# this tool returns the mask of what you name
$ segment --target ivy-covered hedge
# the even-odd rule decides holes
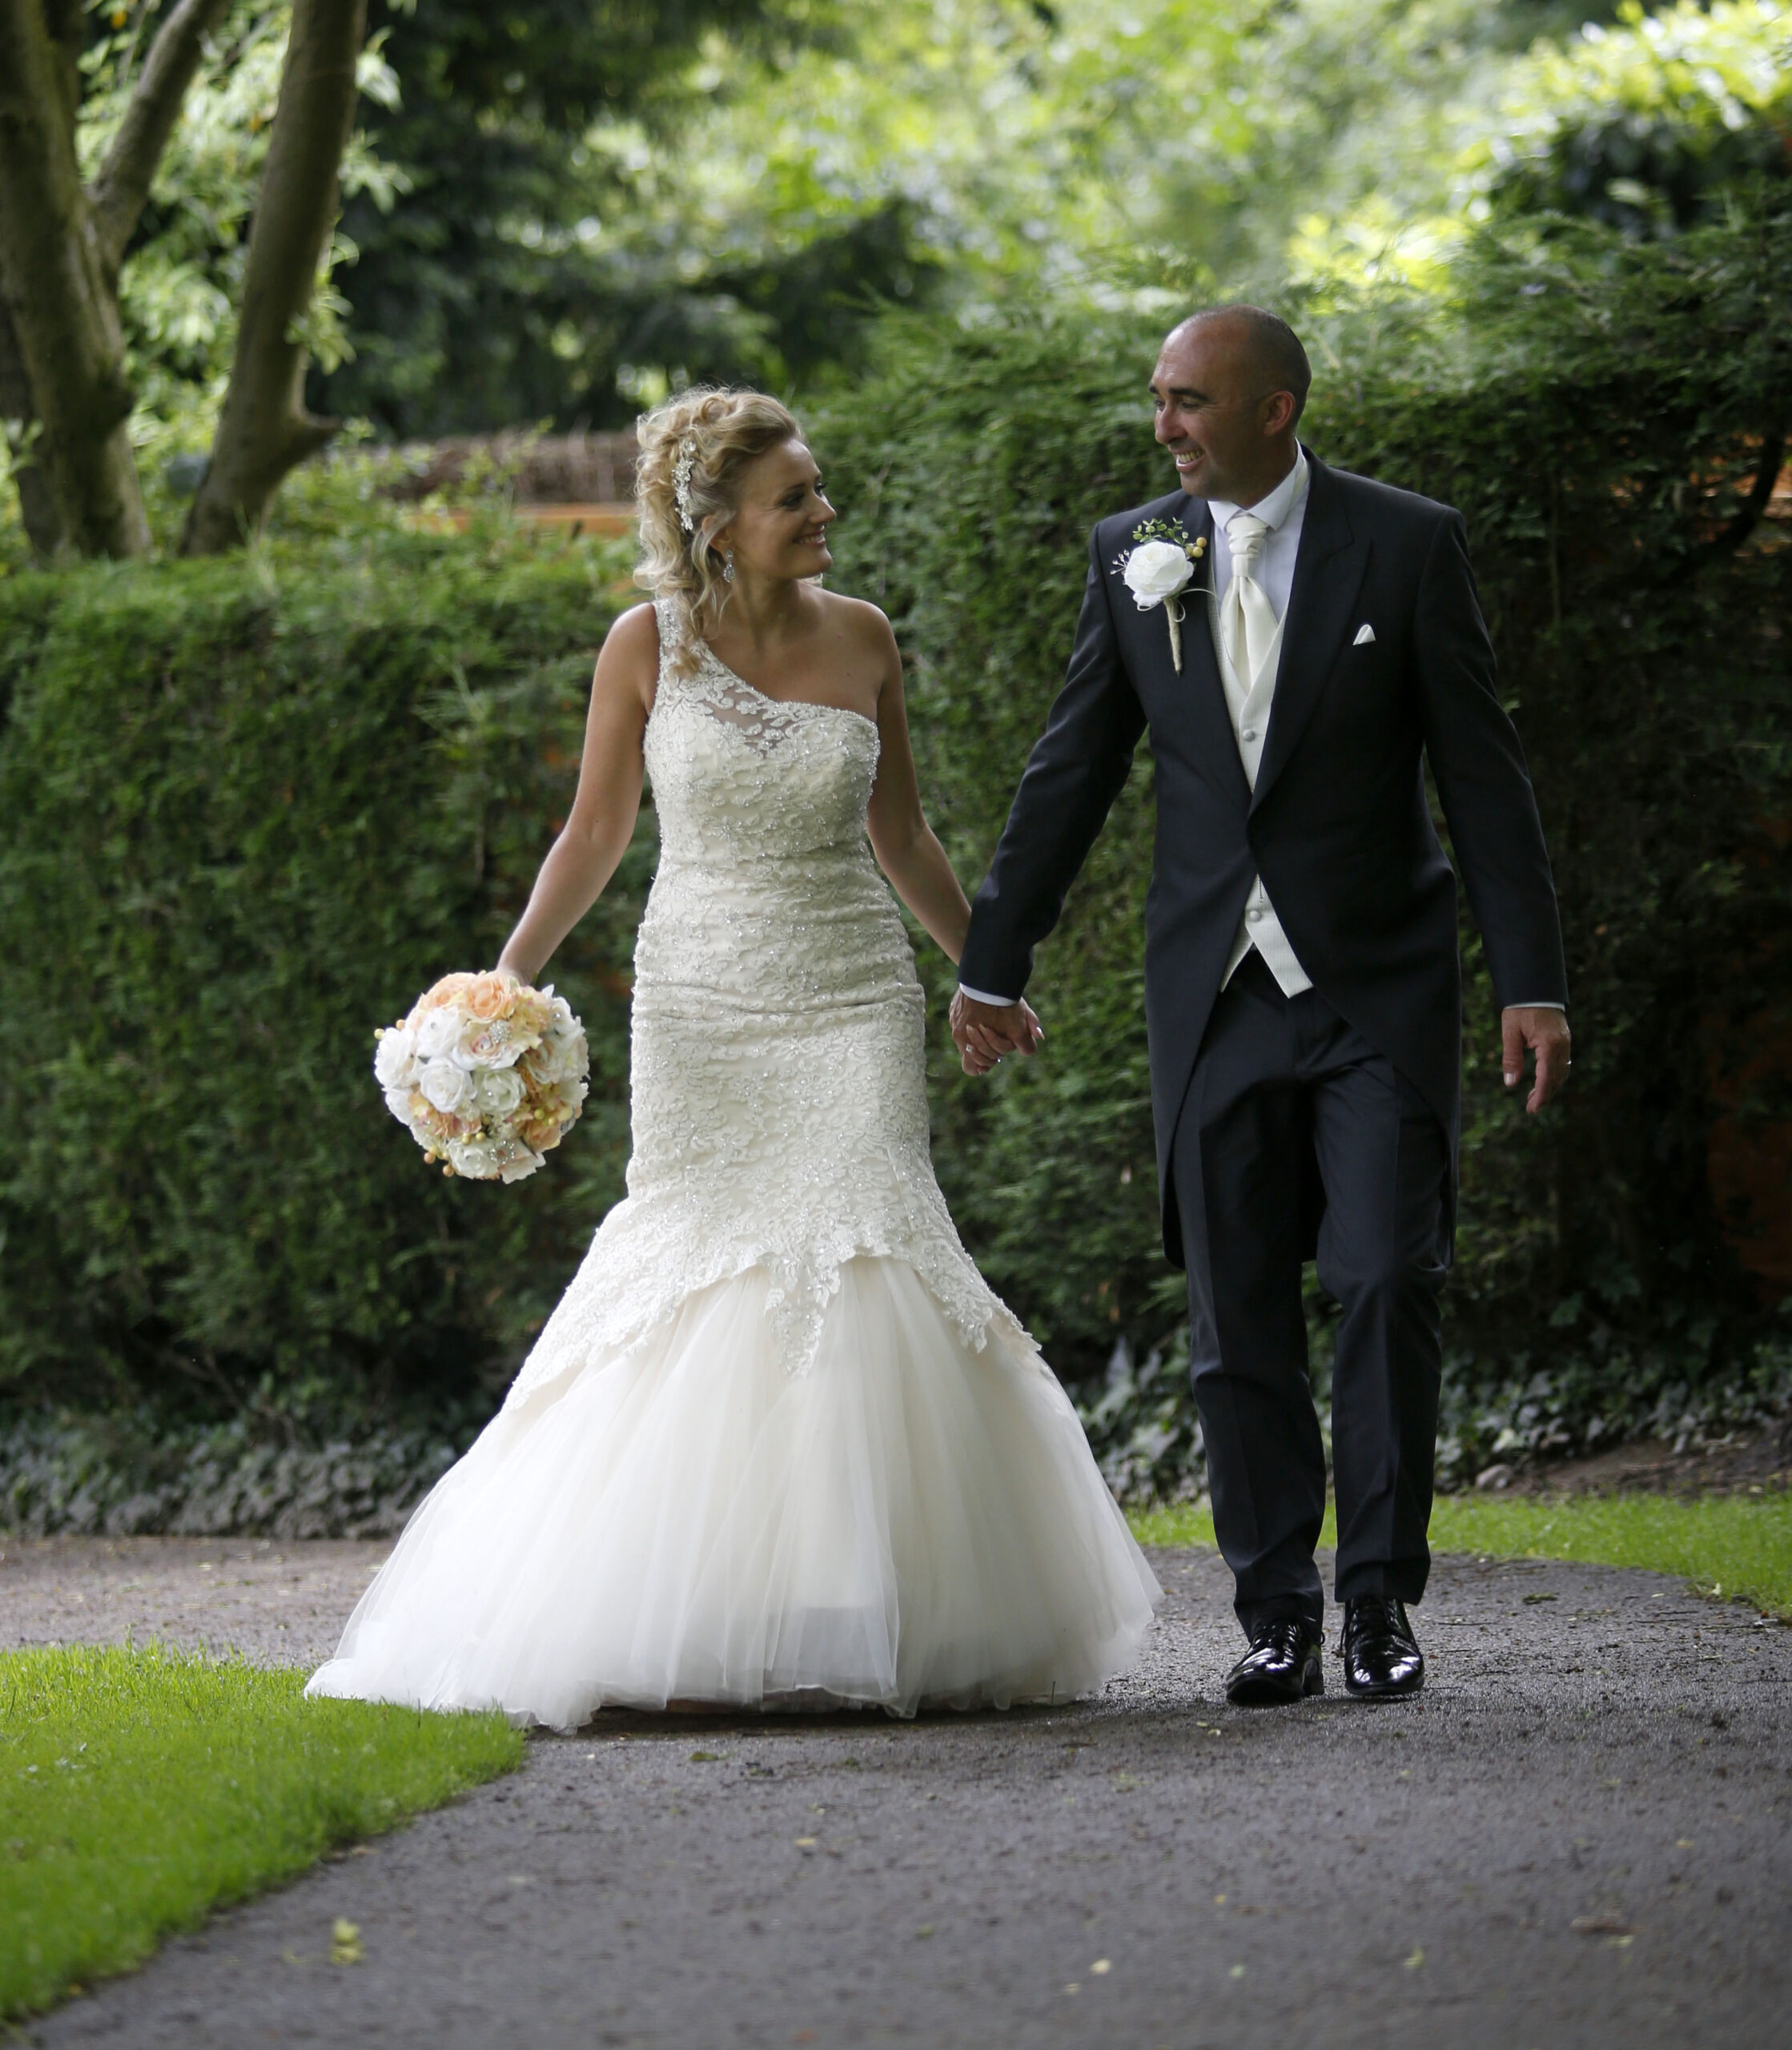
[[[0,1374],[15,1397],[85,1409],[155,1400],[203,1416],[239,1412],[326,1439],[412,1411],[436,1417],[504,1370],[546,1312],[597,1218],[619,1196],[626,1151],[626,974],[652,836],[556,967],[591,1032],[593,1091],[574,1142],[528,1184],[503,1189],[440,1179],[386,1114],[369,1074],[374,1032],[444,970],[493,959],[572,788],[590,666],[627,568],[611,553],[372,532],[356,541],[214,562],[83,570],[0,582]]]

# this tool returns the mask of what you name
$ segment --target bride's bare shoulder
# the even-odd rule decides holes
[[[633,606],[619,616],[609,629],[598,654],[593,681],[594,696],[623,694],[634,697],[650,709],[658,677],[661,651],[658,624],[653,605],[645,603]]]
[[[894,632],[886,615],[877,605],[842,594],[823,590],[819,593],[827,609],[824,616],[833,631],[858,647],[880,652],[894,645]]]
[[[605,636],[602,651],[607,654],[612,650],[627,661],[645,657],[657,662],[659,652],[658,623],[653,603],[645,602],[631,607],[617,617]]]

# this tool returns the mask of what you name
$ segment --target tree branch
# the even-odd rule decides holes
[[[132,400],[115,294],[107,275],[76,158],[67,48],[53,32],[68,10],[46,11],[38,0],[0,0],[0,294],[42,432],[37,448],[62,545],[86,555],[138,556],[147,552],[149,537],[126,424]]]
[[[214,554],[239,545],[259,528],[271,496],[287,472],[330,438],[337,423],[310,416],[302,404],[305,356],[295,328],[308,308],[335,212],[340,162],[350,136],[357,94],[356,66],[364,35],[367,0],[295,0],[290,39],[247,259],[235,355],[211,459],[191,508],[181,545],[183,554]]]
[[[1753,529],[1769,504],[1781,469],[1786,450],[1786,434],[1783,426],[1769,430],[1764,436],[1761,457],[1752,488],[1739,509],[1711,543],[1713,555],[1734,552]]]
[[[115,275],[145,203],[152,180],[203,54],[205,37],[223,14],[229,0],[180,0],[155,36],[121,123],[92,185],[91,199],[102,255]]]
[[[1691,549],[1671,573],[1669,581],[1677,584],[1688,581],[1722,557],[1734,553],[1753,530],[1769,504],[1785,458],[1787,434],[1783,424],[1767,428],[1763,434],[1762,448],[1753,484],[1740,507],[1710,541]]]

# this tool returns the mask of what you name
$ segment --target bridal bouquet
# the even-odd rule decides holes
[[[444,1172],[478,1180],[520,1180],[534,1172],[579,1116],[588,1086],[589,1052],[584,1029],[565,999],[496,972],[450,974],[435,984],[395,1027],[378,1031],[374,1070],[392,1114],[411,1132],[431,1161],[444,1161]]]

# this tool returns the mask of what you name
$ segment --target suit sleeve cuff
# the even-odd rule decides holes
[[[1502,1006],[1504,1009],[1521,1008],[1549,1009],[1565,1013],[1566,1005],[1560,1001],[1549,1000],[1524,1003],[1516,1003]]]
[[[992,995],[960,983],[959,987],[962,993],[971,1000],[996,1007],[1010,1007],[1019,1002],[1018,998]]]

